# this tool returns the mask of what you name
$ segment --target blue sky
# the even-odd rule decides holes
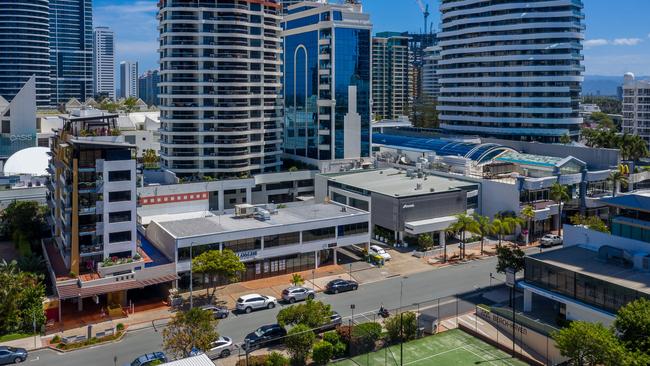
[[[647,20],[650,9],[650,0],[584,0],[587,29],[584,54],[585,58],[586,74],[621,76],[624,72],[631,71],[638,75],[650,75],[650,24]],[[117,62],[127,59],[140,62],[140,72],[157,67],[157,35],[156,0],[94,0],[94,26],[109,26],[116,32]],[[382,31],[418,31],[423,28],[423,19],[416,0],[363,0],[364,10],[371,14],[375,32]],[[436,0],[423,0],[424,3],[429,3],[431,15],[430,20],[438,29],[439,17]]]

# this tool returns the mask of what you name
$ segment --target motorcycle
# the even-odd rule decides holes
[[[378,315],[384,318],[388,318],[390,315],[390,314],[387,308],[381,307],[379,310]]]

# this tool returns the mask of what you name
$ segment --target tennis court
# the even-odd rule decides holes
[[[512,366],[527,365],[526,363],[514,358],[510,355],[458,329],[454,329],[403,344],[404,365],[416,366],[435,365],[497,365]],[[340,366],[354,366],[361,365],[365,366],[384,365],[400,365],[400,346],[396,345],[375,352],[354,357],[354,358],[335,363]]]

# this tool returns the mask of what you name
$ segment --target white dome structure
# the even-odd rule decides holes
[[[6,175],[29,174],[35,176],[43,176],[48,175],[47,170],[50,158],[48,154],[47,154],[51,149],[44,147],[33,147],[21,150],[11,155],[4,165],[4,174]]]
[[[631,72],[626,72],[624,75],[624,82],[627,83],[635,80],[635,75]]]

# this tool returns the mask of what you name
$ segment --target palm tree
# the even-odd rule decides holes
[[[520,213],[522,217],[523,221],[524,219],[526,223],[526,229],[528,230],[527,241],[526,245],[527,244],[531,235],[532,227],[532,220],[534,219],[535,215],[535,210],[533,206],[531,205],[527,205],[522,208],[522,209]]]
[[[558,233],[561,237],[562,233],[562,215],[563,203],[569,200],[570,198],[569,194],[568,189],[565,185],[561,185],[560,183],[556,182],[551,186],[550,193],[550,198],[558,204]]]
[[[492,229],[489,218],[485,216],[474,214],[474,220],[476,223],[476,227],[477,231],[476,234],[479,235],[481,243],[480,252],[482,256],[484,252],[484,238],[492,233]]]
[[[146,149],[143,153],[143,155],[142,160],[145,167],[146,168],[153,168],[159,160],[159,158],[155,150],[151,149]]]
[[[611,172],[609,177],[606,179],[612,183],[612,196],[615,197],[619,186],[623,187],[627,187],[628,183],[628,177],[624,174],[621,172],[617,170],[618,171]]]
[[[498,246],[501,247],[502,241],[504,236],[511,234],[514,232],[517,226],[521,226],[523,224],[523,220],[517,217],[505,216],[497,215],[494,219],[491,224],[491,228],[493,233],[497,234],[499,242],[498,241]]]
[[[633,160],[633,161],[637,161],[641,158],[647,157],[649,155],[648,146],[647,142],[644,139],[637,135],[633,135],[629,143],[629,158]]]
[[[450,225],[447,229],[448,232],[459,233],[461,237],[461,245],[462,243],[460,254],[461,260],[464,259],[465,253],[465,249],[466,231],[473,232],[478,232],[477,223],[472,218],[466,214],[462,213],[455,216],[457,220],[456,222]],[[444,256],[446,261],[446,247]]]

